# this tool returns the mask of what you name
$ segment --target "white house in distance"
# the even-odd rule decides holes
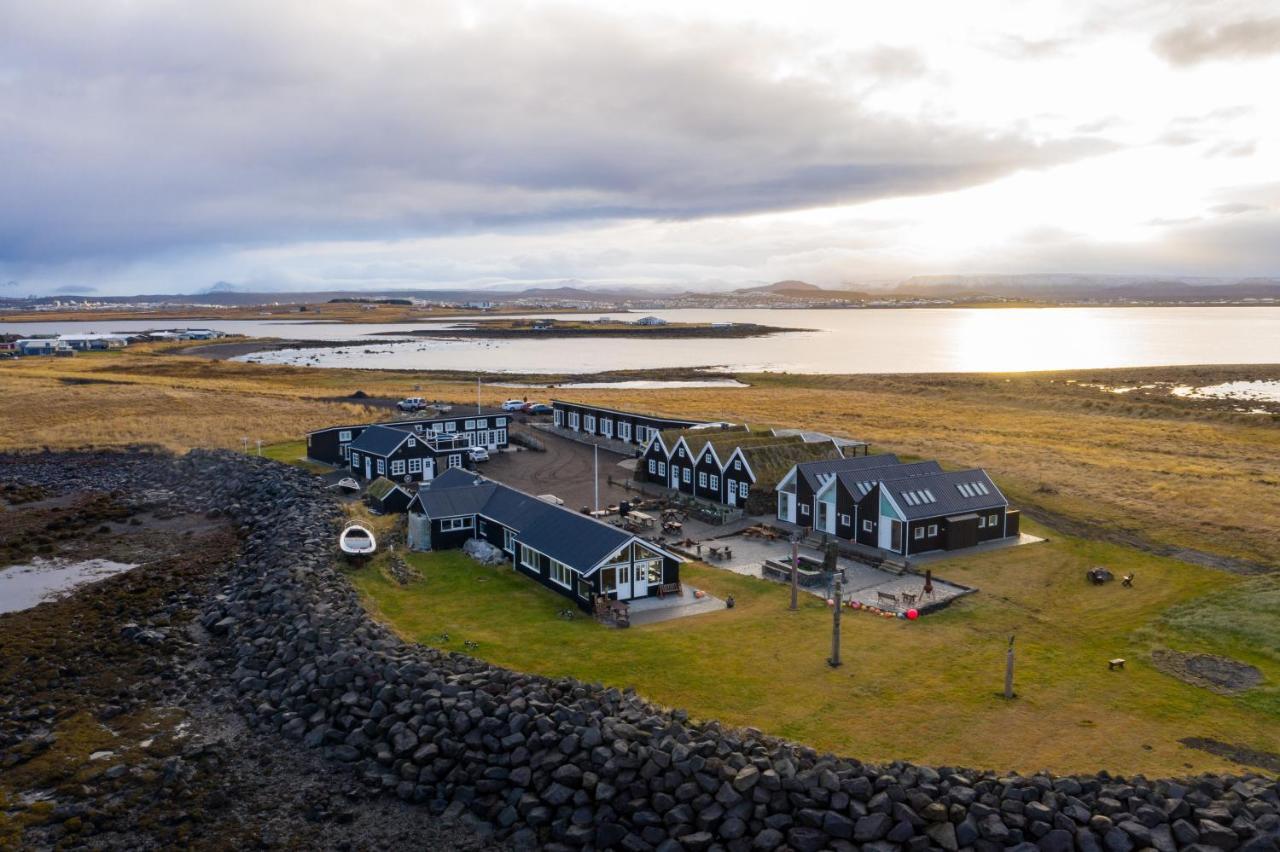
[[[655,316],[650,315],[638,319],[634,321],[634,325],[645,326],[660,326],[668,324],[667,320]]]

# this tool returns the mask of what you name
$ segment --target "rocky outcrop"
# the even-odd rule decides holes
[[[629,691],[508,671],[467,657],[405,643],[366,616],[353,589],[335,563],[334,539],[342,514],[314,477],[293,468],[235,454],[197,451],[170,464],[179,499],[231,520],[241,537],[241,550],[222,587],[206,597],[199,621],[212,637],[207,646],[213,691],[225,693],[248,724],[354,775],[364,787],[447,816],[465,815],[482,832],[521,848],[646,850],[909,849],[1114,852],[1196,850],[1280,851],[1280,790],[1274,780],[1249,775],[1151,781],[1141,777],[1020,775],[907,765],[876,766],[828,755],[751,730],[691,721],[684,712],[654,707]]]

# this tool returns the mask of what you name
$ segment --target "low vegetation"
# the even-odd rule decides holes
[[[457,551],[408,557],[423,579],[400,586],[375,566],[352,573],[370,609],[408,639],[474,654],[511,668],[627,686],[660,703],[871,760],[907,759],[955,765],[1061,771],[1094,770],[1172,774],[1231,768],[1226,759],[1179,744],[1183,738],[1200,737],[1272,753],[1280,750],[1280,658],[1251,644],[1248,634],[1216,634],[1180,620],[1181,608],[1215,608],[1219,595],[1248,587],[1248,580],[1111,545],[1060,537],[1045,543],[949,561],[936,570],[948,579],[980,587],[981,592],[914,623],[849,611],[843,621],[843,668],[829,669],[830,611],[820,599],[803,594],[800,612],[789,612],[787,588],[698,564],[684,567],[685,584],[737,598],[734,609],[617,632],[581,616],[567,621],[557,615],[565,600],[504,568],[482,567]],[[1265,684],[1235,699],[1169,677],[1151,665],[1151,651],[1168,643],[1177,649],[1222,654],[1256,666],[1265,674]],[[1086,584],[1084,572],[1095,563],[1138,576],[1134,588]],[[1000,696],[1008,636],[1016,635],[1018,698],[1008,703]],[[1109,671],[1107,661],[1120,656],[1128,661],[1123,671]]]

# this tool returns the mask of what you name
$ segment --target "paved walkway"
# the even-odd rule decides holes
[[[725,609],[725,601],[708,594],[701,598],[695,597],[693,588],[685,585],[680,596],[652,597],[640,598],[628,601],[630,622],[632,626],[639,626]]]

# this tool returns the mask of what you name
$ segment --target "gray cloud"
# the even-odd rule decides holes
[[[1168,62],[1178,66],[1190,66],[1209,61],[1258,58],[1280,52],[1280,16],[1245,18],[1218,26],[1213,26],[1203,21],[1190,23],[1167,30],[1157,35],[1152,44],[1154,51]]]
[[[429,24],[407,24],[398,33],[374,33],[364,14],[317,13],[312,3],[76,4],[55,2],[0,6],[0,160],[0,196],[19,202],[0,206],[0,267],[20,272],[69,261],[129,262],[236,247],[316,240],[382,239],[628,217],[681,219],[793,208],[953,189],[1099,152],[1108,144],[1086,136],[1041,143],[1010,133],[997,134],[869,113],[833,82],[779,74],[788,46],[751,32],[692,25],[642,33],[606,16],[519,10],[478,23],[462,21],[446,3],[430,7]],[[889,52],[860,69],[868,80],[920,73],[910,52]]]

